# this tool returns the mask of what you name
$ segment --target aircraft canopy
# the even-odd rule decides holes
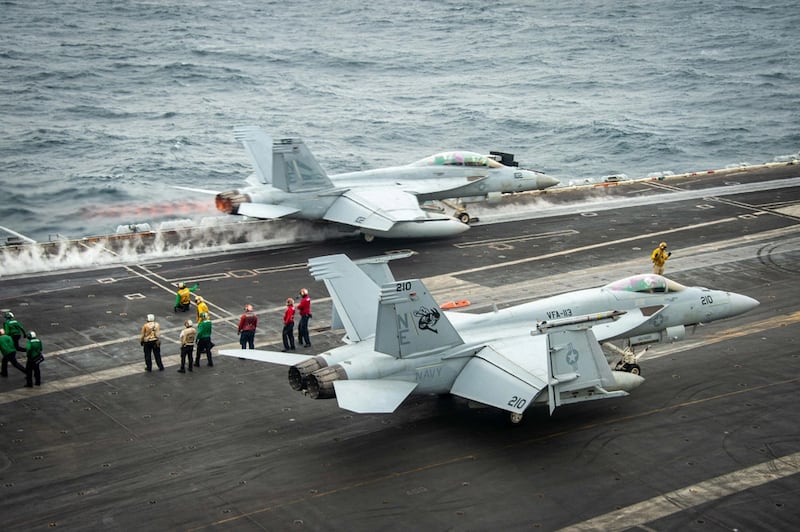
[[[438,153],[413,163],[409,166],[452,166],[473,167],[500,168],[504,166],[497,161],[487,156],[478,153],[466,151],[451,151]]]
[[[638,293],[654,293],[677,292],[684,290],[685,286],[659,275],[653,274],[642,274],[625,278],[621,280],[615,281],[605,286],[604,289],[617,292],[624,291]]]

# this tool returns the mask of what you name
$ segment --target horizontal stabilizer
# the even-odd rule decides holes
[[[282,365],[290,366],[298,364],[314,356],[315,355],[301,355],[281,352],[243,349],[224,349],[219,351],[219,355],[241,358]]]
[[[189,191],[194,192],[211,195],[215,195],[219,193],[219,191],[215,191],[211,190],[192,187],[181,186],[177,185],[171,185],[170,188]]]
[[[254,218],[265,219],[274,219],[279,218],[299,212],[297,208],[278,205],[259,203],[243,203],[238,206],[238,214]]]
[[[386,380],[338,380],[333,382],[335,390],[337,401],[340,408],[357,413],[391,413],[409,396],[416,387],[416,383],[404,381]]]

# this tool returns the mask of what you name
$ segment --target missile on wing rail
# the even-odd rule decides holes
[[[541,321],[537,322],[536,329],[539,333],[544,333],[556,328],[567,327],[573,327],[581,325],[589,327],[602,323],[616,320],[627,312],[614,310],[612,311],[607,311],[594,314],[589,314],[557,319]]]

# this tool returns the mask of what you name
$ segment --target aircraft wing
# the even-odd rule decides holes
[[[452,394],[498,408],[514,412],[521,412],[532,403],[540,392],[548,387],[547,375],[548,371],[547,358],[548,354],[547,335],[526,337],[524,340],[516,339],[513,345],[502,342],[486,346],[473,357],[462,370],[450,390]]]
[[[392,188],[386,187],[349,189],[339,196],[324,215],[322,219],[376,231],[388,231],[397,222],[427,219],[426,213],[422,211],[416,198],[413,194]]]
[[[417,385],[413,382],[390,380],[338,380],[333,382],[335,390],[337,401],[340,408],[357,413],[391,413],[410,395]]]
[[[243,349],[224,349],[219,351],[220,355],[259,361],[282,365],[293,366],[313,357],[315,355],[302,355],[289,353],[270,351]]]
[[[639,385],[643,379],[637,375],[624,374],[633,378],[617,378],[609,367],[601,348],[591,328],[564,328],[545,334],[492,342],[479,351],[464,367],[451,388],[453,394],[511,412],[520,414],[545,392],[551,413],[559,405],[627,395],[627,391]]]

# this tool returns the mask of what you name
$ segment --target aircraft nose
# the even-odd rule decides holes
[[[560,182],[558,179],[548,175],[541,175],[537,176],[539,188],[542,189],[548,188],[559,184]]]
[[[751,310],[758,306],[760,303],[755,299],[745,295],[732,293],[730,295],[730,312],[731,316],[741,314]]]

